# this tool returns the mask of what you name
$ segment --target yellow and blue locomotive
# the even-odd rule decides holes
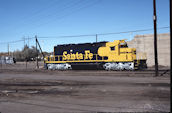
[[[133,70],[143,68],[147,67],[146,66],[146,59],[142,60],[138,60],[136,57],[136,49],[134,48],[128,48],[127,43],[123,40],[116,40],[113,42],[100,42],[92,43],[74,44],[70,44],[60,45],[54,46],[54,55],[45,57],[45,65],[47,69],[57,69],[61,70],[74,69],[95,69],[116,70]]]

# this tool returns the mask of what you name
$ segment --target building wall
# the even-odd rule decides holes
[[[146,55],[147,59],[147,65],[150,66],[154,66],[154,35],[150,34],[151,35],[136,35],[133,40],[129,41],[128,44],[129,47],[133,47],[136,48],[137,52],[137,58],[140,58],[141,55]],[[158,34],[157,37],[158,53],[158,61],[159,65],[166,66],[170,66],[170,34],[168,33],[164,33],[166,34]]]

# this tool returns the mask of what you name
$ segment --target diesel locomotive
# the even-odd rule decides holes
[[[146,59],[137,59],[136,56],[136,48],[129,48],[125,40],[116,40],[112,42],[101,42],[91,43],[71,44],[67,44],[54,46],[54,54],[50,56],[45,57],[44,61],[45,63],[45,67],[48,69],[66,70],[71,69],[96,69],[115,70],[134,70],[139,69],[146,68]]]

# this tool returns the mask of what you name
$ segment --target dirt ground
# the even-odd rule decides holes
[[[53,71],[41,69],[35,69],[36,65],[32,62],[27,64],[27,69],[25,63],[19,63],[11,65],[0,65],[0,113],[34,113],[32,112],[40,113],[67,113],[69,112],[74,113],[79,112],[86,113],[109,112],[170,112],[170,79],[169,72],[165,69],[161,69],[159,77],[154,77],[154,71],[150,70],[142,71],[114,71],[92,70],[81,70],[59,71]],[[44,64],[40,63],[40,67],[42,68]]]

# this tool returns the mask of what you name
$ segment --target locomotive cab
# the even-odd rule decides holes
[[[126,62],[136,60],[136,55],[135,53],[136,49],[134,48],[128,48],[128,46],[126,42],[124,41],[126,40],[116,40],[118,41],[111,42],[107,42],[105,47],[100,47],[98,50],[98,55],[102,56],[103,58],[103,56],[106,57],[104,56],[108,57],[108,60],[111,61],[120,62],[118,61],[122,62]]]

